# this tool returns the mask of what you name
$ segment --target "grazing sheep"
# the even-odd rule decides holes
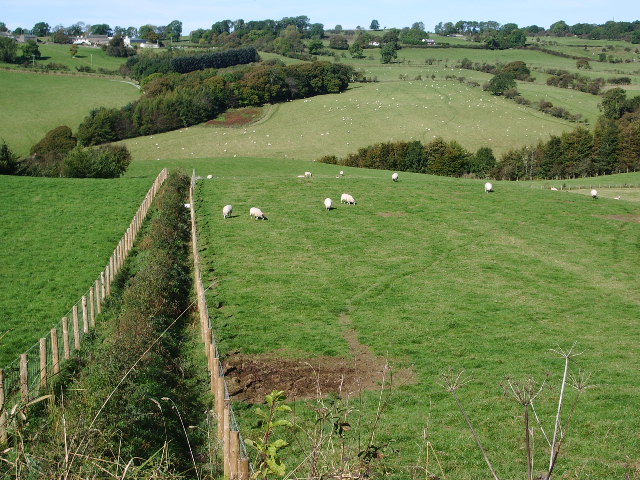
[[[327,210],[331,210],[333,207],[333,203],[331,199],[332,198],[325,198],[324,201],[324,205],[326,209]]]
[[[233,210],[233,209],[232,205],[225,205],[223,208],[223,218],[228,218],[230,217]]]
[[[596,189],[591,189],[591,190],[590,194],[593,199],[597,199],[598,197],[598,193]]]
[[[485,182],[484,190],[486,193],[493,192],[493,188],[492,183],[488,182],[486,184]]]
[[[395,182],[397,182],[399,177],[398,173],[396,172],[395,171],[392,175],[392,180]]]
[[[312,177],[312,173],[308,171],[307,170],[304,174],[304,176],[308,178]]]
[[[555,187],[551,187],[551,190],[553,191],[557,191],[559,190]]]
[[[354,198],[354,197],[349,194],[345,193],[344,192],[341,196],[341,203],[354,204],[355,206],[356,202]]]
[[[345,173],[341,170],[339,174],[341,175],[339,176],[343,176],[344,174]]]
[[[266,218],[264,214],[260,209],[256,207],[252,207],[250,210],[250,216],[255,218],[256,220],[261,219],[266,219]]]
[[[207,179],[212,179],[213,177],[213,175],[209,174],[208,176],[207,174]]]
[[[185,208],[189,209],[191,208],[191,204],[189,203],[185,203],[184,206]]]
[[[614,197],[615,200],[620,200],[621,198],[620,194],[619,196]]]

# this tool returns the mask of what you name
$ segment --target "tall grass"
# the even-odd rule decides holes
[[[583,397],[555,472],[557,476],[623,477],[626,459],[633,458],[640,424],[633,413],[639,392],[635,374],[640,366],[636,353],[640,340],[634,326],[639,298],[637,249],[640,227],[632,221],[638,214],[638,204],[528,188],[528,184],[498,183],[494,194],[484,194],[481,182],[403,173],[400,183],[391,183],[390,172],[346,169],[344,178],[336,178],[335,166],[313,165],[313,179],[298,179],[295,164],[274,161],[271,167],[248,171],[241,161],[221,160],[211,162],[211,170],[221,174],[198,184],[202,255],[210,278],[220,282],[209,303],[221,306],[215,313],[222,352],[265,353],[307,358],[319,355],[350,355],[340,319],[346,317],[362,342],[397,365],[413,367],[417,383],[399,387],[377,439],[393,448],[393,471],[400,472],[419,461],[422,430],[430,417],[431,438],[451,479],[486,477],[486,467],[453,403],[436,379],[449,366],[465,370],[473,380],[460,395],[502,479],[526,472],[525,459],[518,451],[521,439],[517,404],[502,396],[500,384],[506,376],[543,378],[550,372],[548,396],[537,405],[541,417],[553,418],[563,364],[549,349],[577,344],[583,353],[576,366],[591,373],[598,388]],[[354,195],[359,204],[325,211],[321,201],[329,195],[335,202],[344,191]],[[251,221],[247,212],[254,205],[266,212],[268,222]],[[220,210],[225,203],[233,203],[236,217],[223,220]],[[375,404],[375,394],[367,394],[364,403]],[[542,445],[533,455],[542,455]]]

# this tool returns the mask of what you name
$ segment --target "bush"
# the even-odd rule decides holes
[[[16,173],[17,167],[17,156],[13,153],[4,140],[0,146],[0,175],[11,175]]]
[[[122,175],[127,169],[131,161],[131,157],[130,153],[126,147],[121,145],[105,145],[94,149],[88,148],[78,147],[71,151],[65,158],[62,167],[62,175],[66,177],[79,178],[116,178]]]

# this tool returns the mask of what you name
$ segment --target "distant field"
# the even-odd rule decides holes
[[[548,139],[549,135],[574,128],[574,124],[543,114],[531,108],[522,107],[506,99],[492,96],[478,88],[471,88],[456,81],[439,78],[435,80],[408,81],[392,80],[378,83],[356,84],[342,94],[321,96],[267,107],[264,121],[242,128],[219,128],[202,125],[125,141],[135,159],[161,159],[239,156],[289,158],[312,160],[328,154],[343,156],[362,147],[381,141],[416,140],[427,142],[438,136],[457,141],[472,152],[483,146],[490,146],[497,155],[509,149]]]
[[[16,71],[0,70],[0,111],[4,112],[0,119],[0,139],[4,140],[14,152],[20,155],[28,155],[30,147],[40,140],[49,130],[62,125],[68,126],[75,132],[78,126],[91,109],[102,106],[109,107],[123,106],[138,98],[139,90],[134,86],[116,78],[63,75],[55,74],[35,74]]]
[[[0,369],[37,342],[39,337],[59,322],[77,300],[86,293],[106,264],[117,243],[123,235],[140,203],[159,171],[150,172],[134,178],[107,180],[56,179],[0,176],[0,204],[5,205],[0,224],[0,348]]]
[[[640,204],[531,187],[527,182],[495,183],[495,194],[483,194],[481,182],[402,173],[398,184],[390,181],[390,172],[346,168],[344,178],[336,178],[336,166],[278,160],[218,159],[198,171],[215,177],[198,183],[197,203],[206,283],[216,282],[208,294],[216,331],[223,353],[270,354],[273,358],[292,357],[314,363],[314,356],[352,356],[344,332],[353,327],[360,342],[399,367],[412,366],[416,383],[398,387],[376,433],[377,445],[390,444],[384,456],[395,478],[407,478],[411,467],[424,462],[423,428],[428,426],[430,439],[439,455],[447,478],[488,478],[488,471],[452,398],[438,385],[440,373],[452,366],[473,380],[458,392],[501,478],[518,478],[524,469],[520,408],[499,386],[509,374],[519,380],[532,376],[539,381],[552,374],[535,408],[548,430],[552,419],[564,362],[549,349],[576,346],[580,353],[572,372],[587,371],[596,388],[585,393],[576,411],[556,473],[559,478],[624,478],[626,461],[638,452],[640,419],[634,412],[640,390],[637,380],[639,337],[637,325],[639,262]],[[539,470],[548,459],[543,439],[536,430],[536,461]],[[251,435],[252,414],[240,405],[244,435]],[[269,221],[252,221],[247,212],[252,205],[262,208]],[[375,412],[377,393],[364,394],[363,412]],[[358,203],[354,207],[337,203],[342,192],[353,193]],[[227,203],[234,204],[234,217],[223,220],[220,210]],[[321,201],[329,195],[337,204],[335,211],[325,211]],[[621,177],[628,183],[640,183],[640,173]],[[313,170],[312,179],[296,178],[305,169]],[[286,458],[300,452],[293,441]]]

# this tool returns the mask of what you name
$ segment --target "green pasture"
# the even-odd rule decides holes
[[[4,112],[0,119],[0,139],[4,140],[14,152],[20,155],[27,155],[31,146],[40,141],[49,130],[62,125],[67,125],[75,132],[83,119],[94,107],[118,107],[134,101],[139,95],[139,90],[133,85],[116,78],[46,74],[36,74],[17,71],[0,70],[0,111]]]
[[[124,141],[136,160],[157,160],[212,157],[264,157],[312,160],[331,154],[341,156],[377,142],[419,140],[426,143],[440,136],[448,140],[456,140],[469,150],[474,151],[483,146],[490,146],[497,155],[510,149],[547,140],[549,136],[574,128],[574,124],[547,115],[509,100],[491,95],[479,88],[473,88],[454,80],[430,79],[416,81],[391,81],[353,85],[341,94],[320,96],[266,107],[264,118],[255,124],[239,128],[225,128],[200,125],[171,132]]]
[[[0,228],[0,334],[0,369],[15,359],[55,325],[88,290],[103,269],[143,198],[159,171],[150,170],[138,176],[114,180],[30,178],[26,177],[0,176],[0,203],[4,206]]]
[[[550,374],[535,410],[548,431],[552,428],[564,363],[551,349],[577,349],[571,373],[587,372],[594,388],[584,393],[577,407],[556,470],[557,478],[622,478],[630,471],[624,466],[640,452],[640,418],[637,411],[640,332],[637,327],[640,273],[638,251],[640,203],[627,200],[599,199],[532,185],[526,182],[494,183],[495,193],[484,194],[483,182],[401,173],[399,183],[390,182],[391,173],[288,160],[230,158],[199,161],[196,199],[205,285],[213,285],[207,294],[221,352],[282,355],[312,361],[318,355],[350,357],[344,329],[355,328],[359,341],[380,356],[387,356],[394,368],[411,367],[416,382],[398,386],[375,434],[377,445],[389,444],[383,455],[395,478],[410,478],[412,467],[425,464],[423,428],[440,458],[447,478],[466,479],[489,478],[489,472],[454,401],[439,384],[441,373],[451,367],[471,380],[458,394],[501,478],[524,478],[526,472],[521,409],[501,388],[507,375],[519,381],[531,376],[541,383]],[[369,426],[379,393],[355,394],[353,415]],[[548,450],[541,434],[535,430],[536,476],[548,463]],[[248,408],[238,404],[244,435],[251,437],[255,419]],[[290,466],[305,447],[293,440],[285,456]],[[256,222],[247,214],[253,205],[262,209],[269,220]],[[358,204],[350,206],[338,203],[342,192],[352,193]],[[222,219],[222,205],[233,204],[233,218]],[[619,177],[626,183],[640,183],[639,173]],[[325,211],[323,198],[333,198],[336,209]],[[314,172],[311,179],[297,178],[305,169]],[[566,410],[575,397],[575,390],[569,389]],[[432,457],[431,471],[439,473]],[[296,417],[304,418],[301,405]],[[341,167],[345,176],[336,178]]]

